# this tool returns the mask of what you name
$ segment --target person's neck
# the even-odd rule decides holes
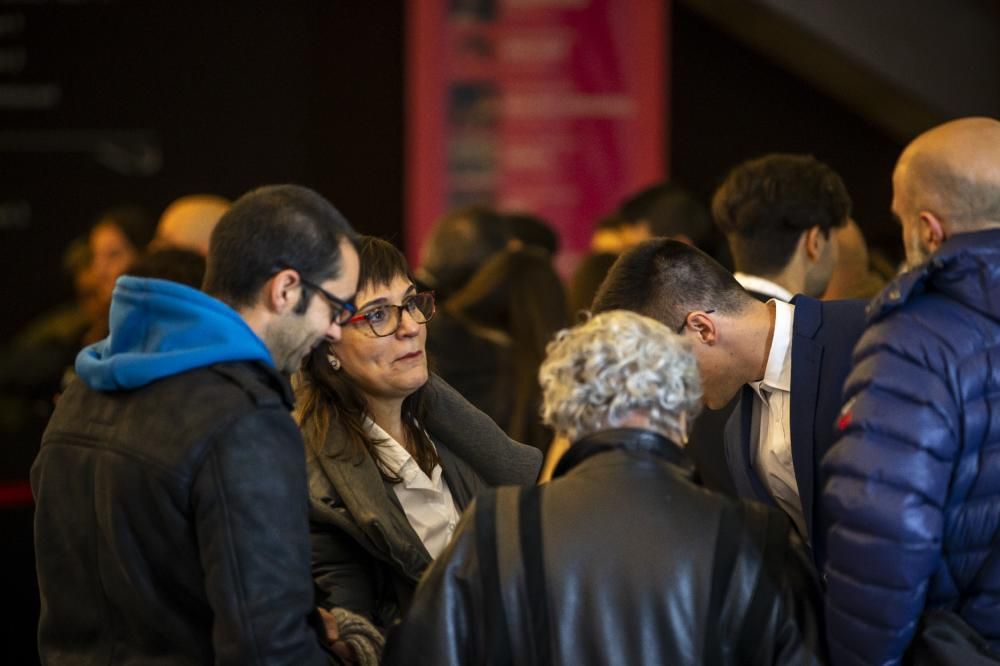
[[[233,308],[244,321],[247,325],[270,349],[269,339],[269,326],[271,318],[268,315],[266,309],[255,306],[250,307]]]
[[[368,398],[368,409],[374,422],[409,452],[413,453],[411,449],[412,445],[406,435],[406,431],[402,418],[402,399],[374,399]]]
[[[776,305],[772,300],[761,304],[754,316],[755,318],[751,329],[753,333],[750,340],[754,341],[755,347],[750,357],[758,360],[752,381],[760,381],[764,378],[775,332],[776,314]],[[766,331],[766,335],[762,334]]]
[[[648,414],[633,410],[627,413],[620,421],[617,427],[626,428],[637,428],[652,431],[665,437],[681,447],[686,446],[688,437],[685,432],[680,429],[676,430],[672,429],[666,429],[655,426],[652,422]]]
[[[787,264],[779,273],[765,274],[760,274],[759,276],[776,284],[783,288],[792,294],[804,293],[806,287],[805,270],[799,263],[793,260]]]

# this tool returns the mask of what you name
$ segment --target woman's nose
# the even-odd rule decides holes
[[[419,330],[420,324],[416,322],[413,316],[408,309],[402,308],[400,312],[400,322],[396,333],[406,336],[411,336],[416,334]]]

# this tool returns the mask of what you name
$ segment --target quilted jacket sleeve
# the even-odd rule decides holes
[[[197,473],[191,492],[207,597],[214,613],[212,632],[217,664],[297,663],[302,664],[324,664],[330,662],[308,620],[314,610],[312,581],[310,574],[305,465],[302,440],[291,418],[280,408],[256,410],[221,429]]]
[[[943,513],[959,445],[960,426],[955,394],[950,390],[946,373],[932,367],[947,351],[933,348],[933,342],[907,344],[896,329],[876,325],[865,334],[855,352],[855,365],[845,385],[845,406],[839,421],[840,438],[822,460],[826,482],[821,500],[829,522],[825,571],[828,641],[833,664],[897,664],[915,633],[932,577],[942,560]]]

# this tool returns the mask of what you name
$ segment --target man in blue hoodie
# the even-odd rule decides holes
[[[109,337],[81,351],[75,364],[79,378],[63,393],[46,431],[30,477],[36,502],[35,543],[41,602],[39,649],[45,663],[327,663],[313,604],[303,443],[289,412],[293,398],[286,378],[317,343],[340,338],[341,327],[352,314],[359,267],[352,227],[324,198],[306,188],[287,185],[261,188],[240,198],[220,221],[212,236],[203,292],[164,280],[121,277],[114,287]]]

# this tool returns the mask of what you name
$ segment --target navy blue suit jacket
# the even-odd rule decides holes
[[[790,425],[793,465],[814,562],[820,567],[824,556],[822,519],[817,515],[822,484],[819,474],[820,460],[836,438],[835,423],[842,404],[842,387],[851,367],[851,353],[865,326],[865,300],[822,301],[800,294],[791,301],[795,305],[791,346]],[[750,432],[754,392],[750,386],[743,386],[738,404],[726,424],[724,439],[727,463],[738,495],[777,506],[751,464],[751,445],[757,438]]]

